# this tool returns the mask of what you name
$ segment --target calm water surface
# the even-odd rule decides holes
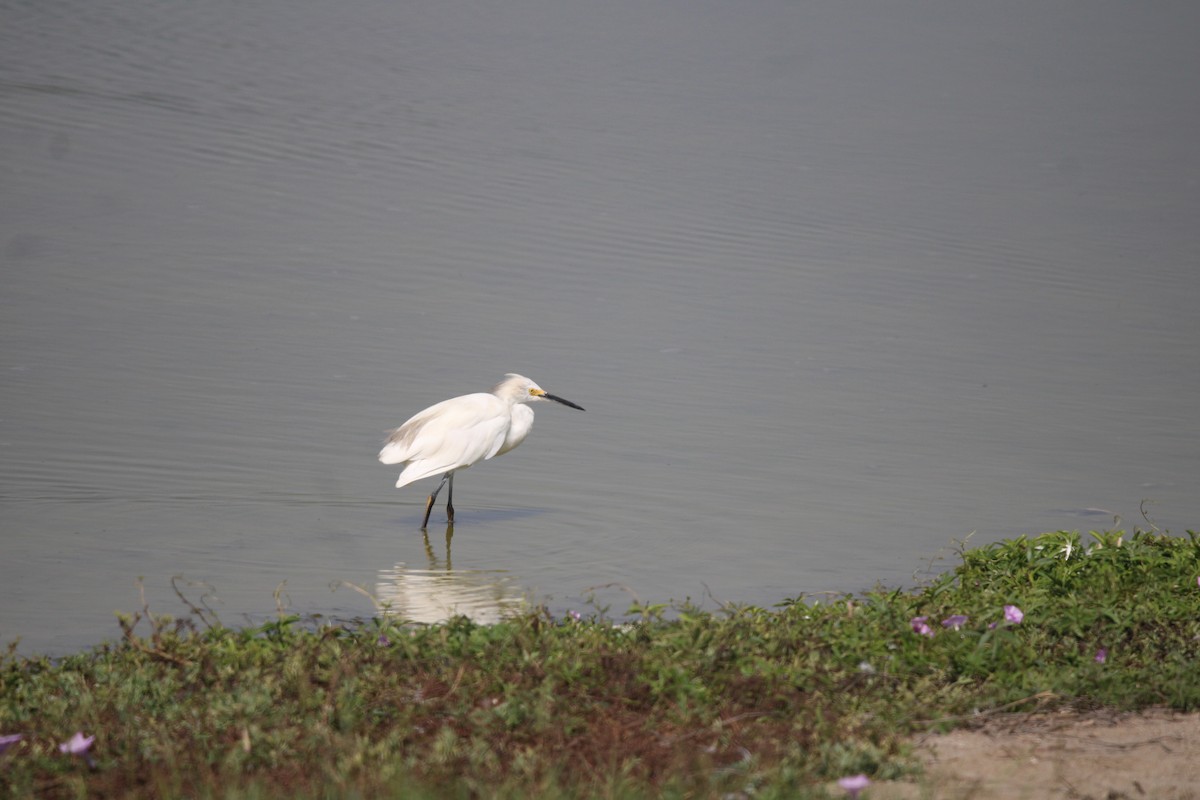
[[[464,611],[486,620],[533,601],[563,611],[669,600],[771,604],[802,593],[909,584],[955,541],[1139,523],[1143,500],[1156,524],[1178,533],[1200,526],[1200,94],[1199,6],[1016,3],[702,2],[224,2],[190,4],[0,1],[0,617],[0,642],[20,637],[22,652],[65,652],[118,635],[112,611],[138,609],[140,577],[152,612],[184,614],[170,580],[232,625],[273,615],[277,585],[294,611],[345,617],[374,613],[369,594],[413,619]],[[417,529],[429,483],[394,490],[396,470],[374,461],[383,432],[439,399],[484,389],[515,370],[589,410],[539,405],[536,431],[514,454],[460,474],[450,548],[440,507],[426,540]]]

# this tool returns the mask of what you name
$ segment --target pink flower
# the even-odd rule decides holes
[[[958,630],[970,619],[965,615],[957,614],[959,615],[953,615],[942,621],[943,627],[954,630]]]
[[[914,633],[921,635],[933,637],[934,633],[933,629],[927,623],[928,616],[919,616],[911,619],[910,624]]]
[[[857,798],[860,792],[870,785],[871,781],[863,774],[859,774],[838,779],[838,785],[847,792],[848,797],[852,798]]]
[[[1107,657],[1107,649],[1101,646],[1098,650],[1094,658],[1095,662],[1101,664],[1106,663]]]
[[[77,732],[71,739],[59,746],[60,752],[75,755],[81,755],[86,753],[91,747],[95,738],[95,736],[85,737],[82,732]]]
[[[1004,605],[1004,614],[1006,622],[1013,624],[1019,624],[1022,622],[1024,615],[1023,611],[1018,607],[1014,605]]]

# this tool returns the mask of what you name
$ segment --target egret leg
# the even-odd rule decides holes
[[[452,524],[454,521],[454,509],[452,504],[453,484],[453,472],[448,473],[449,483],[447,506],[448,521]]]
[[[448,480],[452,480],[452,472],[448,472],[443,476],[442,480],[428,498],[427,504],[421,530],[426,530],[430,514],[436,498],[442,487],[446,484]]]

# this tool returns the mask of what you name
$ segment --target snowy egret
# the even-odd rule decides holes
[[[454,472],[510,451],[524,441],[533,426],[534,412],[524,403],[551,400],[582,411],[581,406],[546,392],[530,379],[510,372],[503,380],[488,392],[470,394],[446,400],[421,411],[398,428],[391,431],[379,455],[382,464],[405,464],[396,484],[397,488],[433,475],[442,474],[442,480],[429,496],[421,529],[425,531],[436,496],[448,481],[450,487],[446,506],[449,522],[454,520],[452,501]]]

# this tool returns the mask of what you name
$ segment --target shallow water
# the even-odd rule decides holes
[[[277,584],[295,611],[338,616],[371,615],[373,603],[346,583],[414,609],[413,595],[463,590],[481,618],[525,600],[564,610],[674,600],[768,604],[802,593],[910,583],[969,534],[973,544],[1032,532],[1139,524],[1144,500],[1154,523],[1179,533],[1200,523],[1200,327],[1200,184],[1197,9],[968,4],[753,3],[384,3],[97,4],[57,0],[1,4],[0,249],[5,278],[0,300],[0,641],[22,637],[22,651],[63,652],[118,635],[112,611],[137,609],[140,576],[153,612],[184,613],[169,580],[182,574],[228,624],[273,615]],[[374,462],[383,432],[432,402],[490,386],[514,370],[589,410],[539,405],[536,430],[517,452],[459,474],[451,554],[440,508],[426,542],[417,528],[429,484],[393,490],[397,470]]]

